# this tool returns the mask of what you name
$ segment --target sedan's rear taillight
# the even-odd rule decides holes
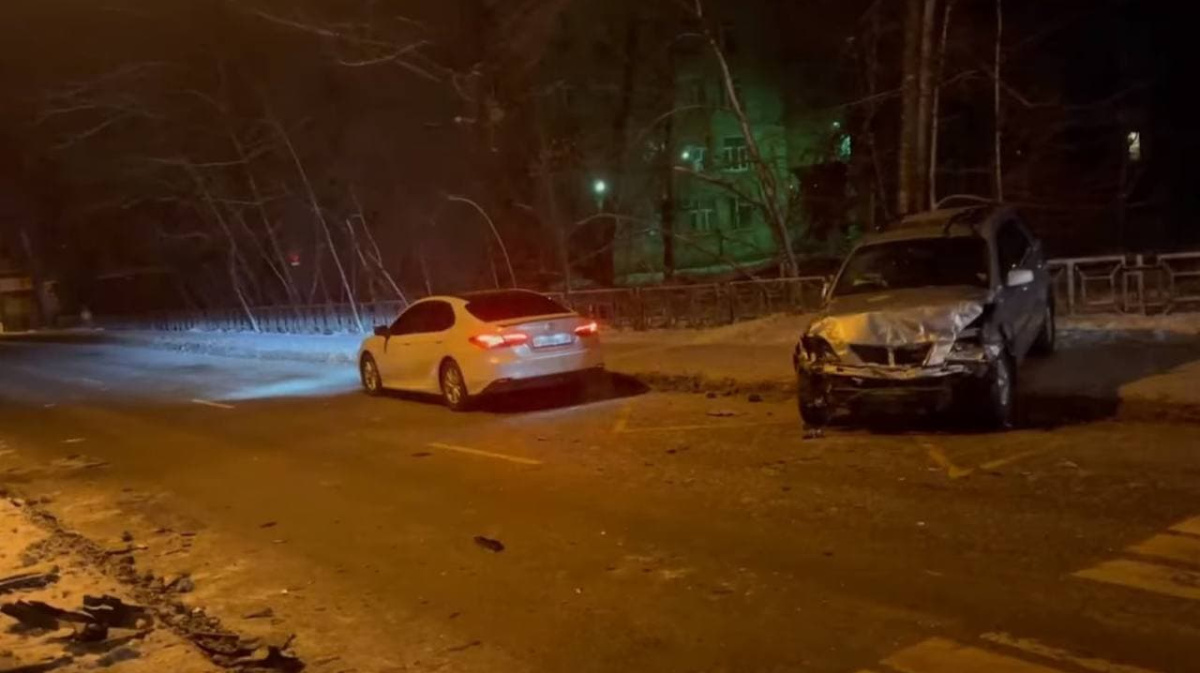
[[[594,321],[593,321],[586,324],[576,327],[574,331],[577,336],[594,336],[598,334],[599,329],[598,324]]]
[[[469,340],[472,344],[483,349],[493,349],[505,347],[512,347],[526,344],[529,340],[529,335],[522,333],[510,333],[504,334],[486,333],[471,337]]]

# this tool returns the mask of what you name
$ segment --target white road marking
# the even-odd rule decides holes
[[[191,402],[196,404],[223,409],[235,409],[236,407],[232,405],[201,399],[192,399]]]
[[[543,463],[537,460],[504,454],[458,446],[440,443],[429,443],[428,446],[432,448],[477,456],[491,458],[526,465],[540,465]]]
[[[992,470],[1044,452],[1046,449],[1035,449],[1018,453],[982,464],[980,468],[984,470]]]
[[[940,468],[946,471],[947,475],[952,479],[957,479],[968,476],[975,470],[959,468],[950,461],[942,449],[934,445],[925,443],[924,445],[927,449],[929,458]]]
[[[1171,527],[1172,531],[1191,535],[1200,536],[1200,517],[1194,517],[1179,523]]]
[[[626,431],[629,419],[632,413],[632,402],[625,404],[620,410],[612,430],[613,433],[621,433]]]
[[[1175,597],[1200,601],[1200,573],[1187,571],[1160,565],[1125,559],[1117,559],[1074,573],[1076,577],[1143,590]]]
[[[983,640],[999,645],[1011,648],[1047,659],[1070,663],[1081,668],[1099,673],[1156,673],[1151,670],[1133,666],[1109,662],[1101,659],[1075,656],[1068,652],[1039,642],[1035,640],[1015,637],[1005,633],[986,633],[980,636]]]
[[[1060,670],[997,654],[981,649],[968,646],[943,638],[932,638],[896,653],[883,660],[882,664],[903,673],[1064,673]]]
[[[980,464],[976,467],[966,468],[959,467],[949,460],[944,451],[939,447],[932,444],[923,442],[922,446],[926,448],[929,458],[940,468],[946,471],[950,479],[957,479],[969,476],[977,470],[990,471],[1033,456],[1043,453],[1046,449],[1037,449],[1021,452]]]
[[[1127,551],[1143,556],[1160,558],[1179,562],[1193,566],[1200,569],[1200,538],[1185,535],[1167,534],[1160,534],[1128,548]]]
[[[1166,533],[1155,535],[1125,549],[1127,555],[1141,557],[1148,560],[1123,558],[1107,561],[1074,573],[1075,577],[1133,588],[1175,597],[1200,601],[1200,534],[1200,516],[1173,525]],[[1165,561],[1176,565],[1165,565],[1160,562]],[[1147,562],[1151,559],[1157,562]]]
[[[70,438],[63,440],[63,444],[73,444],[85,442],[85,438],[79,437],[73,437],[75,438]]]

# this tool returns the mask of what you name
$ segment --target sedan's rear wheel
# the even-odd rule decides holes
[[[360,375],[363,388],[366,393],[373,396],[380,394],[382,390],[382,381],[378,366],[372,355],[364,354],[360,362]]]
[[[463,373],[457,363],[452,360],[447,360],[442,366],[440,372],[440,385],[444,401],[447,407],[455,411],[462,411],[470,408],[471,398]]]

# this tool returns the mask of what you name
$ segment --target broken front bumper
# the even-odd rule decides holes
[[[920,407],[941,410],[949,407],[963,388],[975,386],[985,380],[990,370],[990,362],[982,360],[952,361],[936,366],[902,367],[808,363],[801,361],[796,364],[801,396],[829,408],[886,407],[894,409]]]

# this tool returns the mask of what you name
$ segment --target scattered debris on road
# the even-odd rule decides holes
[[[505,545],[498,540],[479,535],[473,538],[475,544],[486,550],[496,553],[501,552],[505,550]]]
[[[194,582],[188,574],[181,575],[165,585],[165,589],[174,591],[178,593],[189,593],[195,590],[195,586]]]
[[[748,402],[753,403],[759,403],[763,402],[763,398],[761,394],[755,393],[751,393],[748,397]]]
[[[820,439],[824,437],[824,432],[822,428],[810,428],[805,430],[803,437],[804,440],[813,440]]]
[[[0,578],[0,595],[6,594],[25,589],[41,588],[58,581],[58,569],[56,565],[49,572],[43,573],[32,572],[18,574]]]
[[[259,619],[268,619],[274,617],[274,612],[272,608],[266,606],[266,608],[245,614],[243,618],[248,620]]]
[[[734,417],[739,415],[739,413],[735,411],[727,409],[716,409],[707,411],[707,415],[711,417]]]
[[[64,527],[61,521],[38,506],[36,499],[13,498],[0,501],[0,524],[5,532],[0,538],[0,574],[0,584],[5,594],[16,594],[20,598],[0,604],[0,621],[15,620],[17,625],[0,629],[0,670],[23,672],[104,668],[137,658],[147,670],[208,670],[213,665],[240,673],[301,672],[306,664],[289,650],[292,640],[268,646],[224,627],[219,619],[208,615],[203,608],[183,605],[179,594],[195,590],[194,581],[186,573],[167,583],[148,571],[138,571],[133,552],[140,544],[118,554]],[[81,604],[71,605],[64,602],[68,596],[81,596]],[[5,557],[21,567],[9,569],[1,563]],[[264,618],[275,614],[269,608],[259,613]],[[134,536],[121,535],[127,545]],[[196,648],[178,646],[186,640]]]

